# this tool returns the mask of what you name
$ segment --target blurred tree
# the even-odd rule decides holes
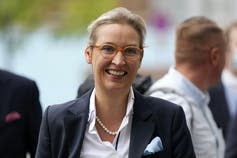
[[[59,35],[64,37],[67,36],[77,35],[83,32],[90,21],[96,17],[103,12],[112,8],[117,5],[117,1],[113,0],[98,0],[100,1],[92,0],[0,0],[0,37],[2,42],[5,49],[6,58],[4,59],[5,65],[9,69],[11,69],[11,60],[14,53],[17,47],[23,40],[24,36],[42,27],[45,27],[51,30],[55,35]]]

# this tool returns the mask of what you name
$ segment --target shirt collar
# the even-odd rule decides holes
[[[95,88],[94,88],[90,97],[89,112],[88,122],[89,124],[89,132],[94,133],[96,132],[95,123],[96,114],[95,101]],[[133,88],[131,86],[130,90],[128,100],[126,112],[125,117],[126,117],[130,118],[133,113],[134,96]]]
[[[209,92],[204,92],[202,91],[197,87],[188,79],[183,75],[172,67],[171,67],[169,71],[170,79],[174,80],[175,78],[175,82],[179,84],[176,84],[177,88],[190,98],[196,102],[199,106],[204,106],[208,105],[209,101],[210,101],[210,97],[208,93]]]

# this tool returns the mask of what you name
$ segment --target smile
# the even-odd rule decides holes
[[[111,75],[118,76],[123,76],[127,73],[125,71],[121,71],[111,70],[107,70],[105,71]]]

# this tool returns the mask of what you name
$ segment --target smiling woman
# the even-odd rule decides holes
[[[107,46],[107,49],[103,48],[103,50],[99,49],[93,49],[93,47],[87,47],[85,53],[88,64],[92,64],[93,71],[95,76],[95,86],[98,91],[108,91],[109,94],[119,99],[118,104],[125,104],[127,99],[126,97],[118,94],[124,94],[128,93],[130,89],[129,89],[135,77],[140,66],[143,55],[143,51],[140,51],[139,36],[136,30],[127,24],[107,24],[99,27],[96,32],[97,40],[92,42],[96,44],[94,45],[116,45],[123,48],[128,47],[136,48],[138,51],[134,51],[138,54],[133,55],[133,60],[128,60],[127,56],[124,51],[117,51],[119,52],[109,50]],[[106,51],[107,53],[108,51],[113,52],[110,56],[104,53],[102,53]]]
[[[180,158],[195,158],[190,135],[186,125],[184,113],[180,107],[176,105],[163,100],[144,96],[132,88],[132,84],[141,65],[144,53],[143,49],[146,30],[144,21],[141,17],[124,8],[117,8],[105,13],[95,20],[91,24],[88,28],[89,34],[89,40],[87,48],[85,50],[85,56],[87,63],[92,65],[95,87],[84,95],[77,99],[63,104],[50,106],[46,109],[42,123],[36,157],[38,158],[45,157],[53,157],[57,158],[72,157],[95,158],[102,158],[121,157],[125,158],[154,157],[169,158],[173,157]]]

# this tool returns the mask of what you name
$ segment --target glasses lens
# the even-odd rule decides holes
[[[139,48],[130,46],[128,48],[127,46],[124,50],[124,56],[128,59],[133,60],[137,59],[140,55],[141,51]]]
[[[114,46],[110,45],[103,45],[101,48],[102,53],[105,54],[115,54],[113,53],[117,50],[116,49]]]

